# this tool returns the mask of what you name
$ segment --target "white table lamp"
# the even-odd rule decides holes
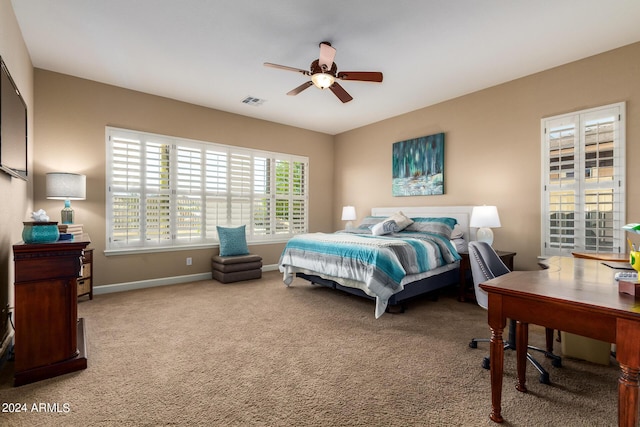
[[[357,219],[355,208],[354,206],[344,206],[342,211],[342,215],[341,219],[344,221],[348,221],[346,225],[346,229],[352,229],[353,227],[353,221]]]
[[[61,200],[65,200],[65,205],[61,212],[61,218],[62,224],[73,224],[74,220],[74,213],[69,200],[86,200],[86,176],[73,173],[46,173],[46,195],[47,199]]]
[[[478,241],[487,243],[492,246],[494,237],[491,228],[499,228],[501,225],[498,213],[496,206],[483,206],[477,206],[473,208],[469,226],[478,228],[476,237]]]

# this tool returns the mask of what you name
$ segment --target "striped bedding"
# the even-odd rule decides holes
[[[297,236],[289,240],[280,258],[279,267],[284,276],[283,281],[289,287],[297,271],[316,275],[333,280],[345,286],[359,288],[376,299],[375,317],[379,317],[385,312],[389,298],[394,294],[403,290],[403,279],[409,275],[420,274],[445,265],[457,262],[460,258],[449,239],[439,234],[418,232],[403,231],[382,236],[375,236],[364,234],[336,233],[314,233]]]

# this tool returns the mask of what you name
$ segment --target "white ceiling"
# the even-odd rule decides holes
[[[322,0],[11,0],[34,66],[40,68],[239,114],[331,134],[339,133],[631,43],[640,41],[640,0]],[[345,81],[341,84],[355,99],[343,105],[330,91],[311,87],[293,98],[285,94],[308,79],[299,73],[263,67],[264,61],[306,69],[319,53],[318,43],[329,40],[337,50],[335,60],[339,71],[382,71],[385,79],[381,84]],[[264,104],[252,107],[241,102],[247,95],[265,100]]]

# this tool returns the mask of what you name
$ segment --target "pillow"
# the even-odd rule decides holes
[[[414,222],[407,228],[407,231],[413,231],[437,234],[442,236],[448,240],[452,238],[453,229],[457,223],[456,218],[444,217],[440,217],[436,218],[413,218]]]
[[[373,226],[384,221],[386,217],[378,216],[366,216],[358,226],[357,228],[363,230],[369,230]]]
[[[372,234],[375,236],[379,236],[392,233],[399,231],[399,228],[395,221],[391,220],[386,220],[376,224],[371,227]]]
[[[220,246],[220,256],[226,256],[247,255],[249,252],[246,240],[245,225],[235,228],[229,228],[217,226],[217,229]]]
[[[452,238],[451,241],[452,244],[456,249],[458,253],[464,253],[468,252],[468,244],[465,239],[461,238]]]
[[[414,222],[413,220],[407,217],[400,211],[387,218],[385,221],[395,221],[398,227],[398,231],[400,231],[406,228]]]
[[[451,242],[458,252],[468,252],[468,244],[464,237],[463,230],[459,224],[456,224],[454,227],[450,238]]]
[[[463,239],[464,237],[463,231],[460,225],[456,223],[456,224],[451,234],[451,239]]]

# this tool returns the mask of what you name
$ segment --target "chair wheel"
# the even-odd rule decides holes
[[[552,366],[558,368],[562,367],[562,360],[559,358],[553,358],[552,361]]]
[[[539,378],[539,382],[543,384],[550,384],[550,381],[549,374],[545,372],[546,373],[541,373]]]
[[[482,367],[485,369],[489,370],[490,368],[490,361],[489,357],[484,357],[482,363]]]
[[[469,344],[470,349],[471,348],[475,348],[473,349],[477,348],[477,344],[478,345],[476,341],[475,340],[471,340]]]

